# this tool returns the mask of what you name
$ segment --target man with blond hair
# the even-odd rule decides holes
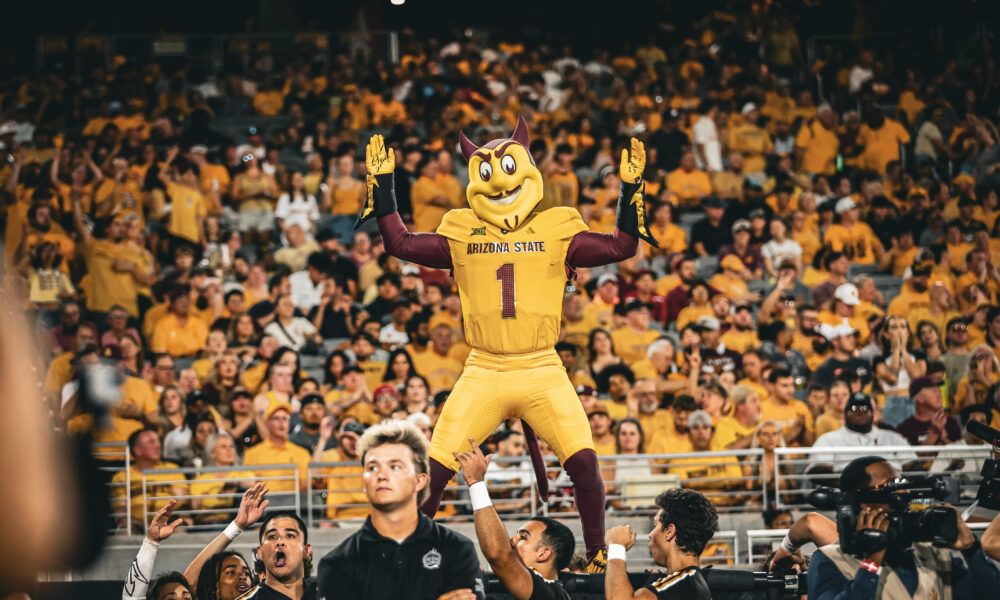
[[[368,428],[357,442],[357,452],[363,467],[363,487],[371,507],[371,513],[362,527],[321,560],[318,571],[320,598],[356,598],[439,597],[447,593],[449,599],[484,597],[485,591],[474,546],[471,540],[436,523],[417,509],[430,495],[429,444],[424,434],[413,424],[405,421],[390,421]]]

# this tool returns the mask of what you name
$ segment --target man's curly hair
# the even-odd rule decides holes
[[[655,503],[661,510],[658,516],[662,529],[666,529],[671,523],[676,527],[676,545],[684,552],[700,556],[709,541],[713,536],[718,526],[718,517],[716,509],[704,495],[694,490],[677,488],[665,491],[656,498]]]

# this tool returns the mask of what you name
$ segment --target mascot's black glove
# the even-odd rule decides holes
[[[657,240],[650,234],[643,192],[644,184],[641,177],[645,167],[645,154],[643,144],[634,138],[631,138],[631,154],[627,148],[622,150],[621,161],[619,173],[621,181],[621,190],[618,202],[616,221],[617,228],[637,238],[644,240],[654,247],[659,247]]]
[[[373,216],[377,218],[389,215],[397,211],[397,205],[395,197],[393,173],[395,164],[393,151],[390,147],[387,152],[381,135],[373,135],[366,148],[367,184],[368,191],[366,201],[354,225],[355,229]]]

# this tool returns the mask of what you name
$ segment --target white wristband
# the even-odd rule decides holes
[[[235,540],[235,538],[244,531],[238,527],[234,520],[226,527],[223,533],[230,541]]]
[[[608,546],[607,557],[608,561],[615,559],[626,560],[626,549],[623,545],[617,544],[611,544]]]
[[[786,550],[788,553],[793,554],[799,550],[800,546],[792,543],[787,533],[780,543],[782,549]]]
[[[469,486],[469,491],[472,508],[474,512],[493,505],[489,495],[485,482],[479,481]]]

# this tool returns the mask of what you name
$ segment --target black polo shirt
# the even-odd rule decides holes
[[[473,541],[438,524],[421,513],[416,531],[401,542],[384,537],[375,530],[369,516],[360,530],[321,559],[318,570],[320,600],[378,599],[383,600],[435,600],[444,593],[465,588],[475,591],[481,599],[485,597],[485,590],[480,577],[481,572]]]
[[[265,582],[256,586],[237,599],[238,600],[291,600],[289,597],[267,586]],[[304,582],[302,600],[316,600],[317,596],[315,580],[307,579]]]

